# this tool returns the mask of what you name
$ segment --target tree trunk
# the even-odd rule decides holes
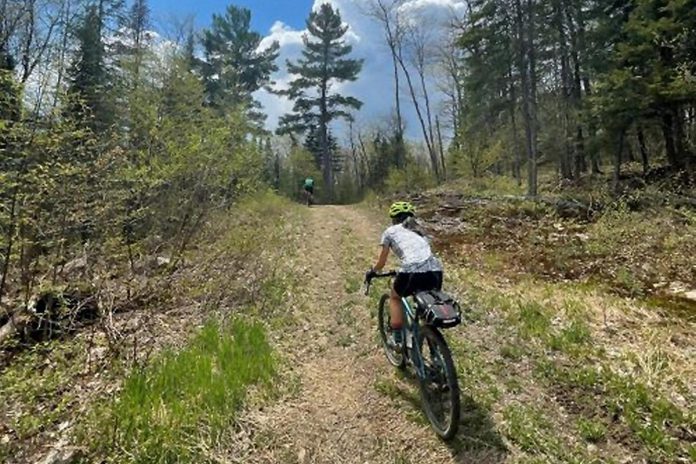
[[[397,144],[396,153],[396,166],[400,169],[404,168],[405,164],[405,157],[403,139],[403,132],[404,128],[401,111],[400,96],[400,82],[398,70],[398,62],[397,62],[395,46],[390,39],[390,44],[389,44],[392,56],[393,72],[395,88],[395,103],[397,122],[397,129],[396,140]]]
[[[674,126],[675,146],[677,154],[677,166],[680,168],[686,168],[689,161],[689,155],[686,146],[686,137],[685,133],[683,113],[678,105],[676,105],[673,111],[674,117]]]
[[[520,62],[519,67],[522,78],[523,94],[523,109],[524,113],[526,148],[528,160],[528,196],[537,197],[537,140],[536,111],[536,72],[534,68],[536,62],[533,49],[534,45],[534,27],[533,0],[527,0],[527,7],[526,12],[523,10],[521,0],[515,0],[518,39],[520,51],[519,56]],[[529,23],[525,25],[525,12]]]
[[[600,167],[600,155],[599,151],[596,146],[592,146],[589,154],[591,163],[591,171],[592,175],[603,174]],[[594,120],[590,115],[589,120],[589,137],[596,140],[597,136],[597,128]],[[583,86],[588,97],[592,96],[592,90],[591,83],[588,77],[584,76],[583,79]]]
[[[511,127],[514,150],[513,175],[517,182],[518,186],[522,185],[521,170],[522,159],[521,152],[522,149],[520,145],[519,136],[517,126],[516,116],[517,94],[513,78],[512,67],[512,63],[509,64],[508,71],[508,77],[510,84],[508,89],[509,95],[509,107]]]
[[[562,179],[573,180],[574,178],[572,166],[575,155],[571,142],[570,99],[571,90],[569,62],[567,44],[567,40],[560,2],[556,0],[554,10],[554,18],[558,35],[560,56],[558,58],[560,62],[560,71],[561,93],[560,111],[562,119],[563,141],[564,153],[561,157],[560,168]]]
[[[537,85],[538,81],[537,77],[536,60],[535,40],[536,35],[535,20],[536,16],[534,10],[535,4],[535,0],[527,0],[528,18],[528,40],[530,87],[530,110],[532,134],[532,149],[529,172],[529,195],[533,197],[537,197],[538,181],[538,130],[537,107]]]
[[[438,157],[434,149],[433,142],[430,138],[422,112],[420,104],[418,100],[410,73],[403,59],[403,57],[399,56],[398,61],[407,81],[408,86],[411,97],[422,131],[435,177],[439,180],[440,178]]]
[[[614,174],[614,184],[616,190],[619,184],[621,172],[622,159],[624,148],[625,140],[625,136],[626,130],[622,128],[619,133],[618,147],[617,151],[615,155]]]
[[[627,157],[626,160],[631,163],[636,161],[635,152],[634,154],[632,143],[631,145],[630,138],[629,139],[626,143],[625,141]]]
[[[639,147],[641,155],[642,165],[644,177],[648,173],[649,169],[649,157],[647,149],[643,129],[640,125],[637,128],[637,138],[639,143]]]
[[[395,105],[397,121],[397,127],[396,140],[397,144],[396,151],[396,164],[397,168],[404,168],[406,160],[403,138],[404,127],[401,109],[400,96],[400,81],[398,69],[399,68],[398,59],[401,51],[396,47],[401,47],[400,38],[400,25],[398,21],[398,16],[392,17],[392,8],[398,7],[398,4],[394,3],[390,5],[386,4],[381,0],[378,0],[372,4],[373,8],[371,15],[383,24],[387,43],[391,53],[393,69]]]
[[[400,134],[403,130],[403,125],[401,112],[400,99],[400,85],[398,69],[398,63],[397,63],[394,50],[392,48],[392,55],[393,69],[395,89],[395,104],[397,120],[397,126]]]
[[[582,105],[582,73],[581,52],[584,47],[584,21],[582,18],[582,11],[579,7],[574,13],[564,1],[563,8],[568,26],[570,42],[570,58],[572,62],[572,103],[575,114],[575,119],[578,120],[577,114],[581,111]],[[587,169],[583,128],[581,123],[577,120],[576,125],[576,129],[574,153],[574,161],[575,177],[579,178]]]
[[[435,141],[435,135],[433,129],[432,114],[431,112],[429,95],[426,84],[425,79],[425,74],[424,63],[420,63],[418,67],[418,71],[425,105],[428,128],[429,137],[434,149]],[[439,172],[435,172],[438,180],[442,180]]]
[[[442,179],[444,182],[447,178],[446,160],[445,159],[443,141],[442,137],[440,124],[438,115],[436,118],[436,127],[438,140],[438,144],[441,163],[442,171]]]
[[[326,200],[330,202],[333,198],[333,164],[328,142],[328,127],[329,119],[327,101],[328,86],[329,78],[327,75],[326,65],[329,61],[328,53],[330,44],[324,40],[324,57],[323,61],[324,65],[320,93],[320,144],[323,164],[322,168],[324,184],[324,188],[326,193]]]
[[[665,148],[668,161],[672,167],[679,168],[679,160],[675,144],[674,131],[674,119],[671,112],[665,112],[662,117],[662,130],[665,143]]]

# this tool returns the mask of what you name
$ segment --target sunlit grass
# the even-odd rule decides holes
[[[226,327],[214,322],[208,323],[183,350],[178,352],[168,351],[161,354],[150,366],[132,373],[127,379],[117,397],[97,411],[91,423],[97,429],[85,428],[83,433],[96,452],[107,452],[112,458],[116,449],[125,461],[143,463],[186,462],[206,462],[204,450],[216,444],[224,431],[230,427],[245,398],[248,388],[253,385],[269,385],[275,373],[275,362],[262,325],[236,320]]]

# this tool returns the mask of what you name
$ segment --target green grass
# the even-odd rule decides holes
[[[542,411],[530,406],[519,404],[511,404],[504,409],[503,416],[505,423],[504,428],[507,436],[520,447],[521,450],[532,455],[538,455],[557,456],[564,452],[566,448],[558,437],[553,434],[553,427]]]
[[[490,409],[495,402],[501,397],[501,391],[495,373],[496,366],[489,362],[478,350],[478,348],[466,340],[459,338],[449,337],[448,342],[453,354],[461,390],[470,394],[473,399],[484,408]]]
[[[116,460],[140,463],[191,462],[207,462],[204,450],[215,446],[225,431],[232,425],[235,415],[242,405],[249,387],[253,385],[270,385],[275,373],[275,362],[262,325],[237,320],[223,327],[214,322],[206,324],[187,346],[179,352],[165,351],[150,366],[132,373],[126,380],[121,391],[115,399],[96,411],[88,425],[82,429],[82,438],[89,442],[96,455],[107,454]],[[116,457],[117,450],[124,454]]]
[[[350,276],[346,278],[345,287],[345,289],[346,293],[351,294],[357,293],[361,288],[362,286],[362,282],[356,277]]]
[[[19,354],[0,376],[0,396],[5,404],[13,406],[13,411],[7,424],[17,435],[20,440],[29,439],[53,425],[67,418],[74,404],[78,400],[79,392],[73,388],[80,374],[84,372],[87,364],[86,347],[78,340],[55,340],[36,345],[28,350]]]
[[[613,420],[629,431],[633,440],[642,444],[646,452],[659,463],[688,457],[692,446],[682,435],[684,430],[693,430],[696,425],[696,415],[683,411],[651,388],[629,375],[616,373],[607,365],[603,363],[601,369],[586,366],[587,362],[578,359],[574,365],[560,366],[551,361],[540,361],[537,365],[537,372],[553,384],[557,385],[570,392],[576,403],[584,405],[582,413],[589,417],[580,417],[578,421],[578,429],[581,436],[588,441],[597,441],[611,434],[593,416],[597,414]]]
[[[580,418],[577,423],[578,430],[581,437],[585,440],[592,443],[597,443],[603,440],[607,433],[607,427],[602,421],[584,418]]]
[[[545,336],[549,331],[551,322],[549,312],[539,303],[532,301],[520,303],[517,311],[512,312],[510,316],[511,322],[517,326],[520,336],[526,339]]]
[[[573,353],[582,349],[582,347],[591,341],[591,336],[589,328],[586,323],[580,320],[572,320],[569,325],[561,329],[559,333],[550,333],[548,343],[549,347],[555,350],[569,353]]]

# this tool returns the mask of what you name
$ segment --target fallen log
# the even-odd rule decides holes
[[[36,342],[46,340],[73,331],[81,323],[88,320],[94,320],[98,315],[98,306],[95,296],[88,291],[73,288],[65,290],[54,290],[46,291],[31,300],[28,306],[15,311],[0,329],[0,345],[15,336],[20,338],[24,342]]]

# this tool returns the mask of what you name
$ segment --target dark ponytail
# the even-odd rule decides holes
[[[425,238],[425,233],[422,229],[415,217],[412,213],[403,213],[398,215],[394,219],[394,224],[401,224],[407,229]]]

